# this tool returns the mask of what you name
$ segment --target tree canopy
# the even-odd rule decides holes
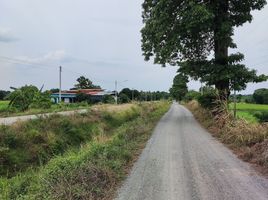
[[[36,86],[30,85],[26,85],[20,88],[14,88],[14,90],[9,96],[10,101],[9,106],[17,109],[20,111],[24,111],[30,108],[30,107],[35,108],[44,108],[46,109],[51,107],[50,93],[48,92],[42,92],[42,89],[39,90]]]
[[[78,89],[99,89],[102,87],[93,84],[92,81],[87,78],[83,76],[80,76],[77,80],[77,82],[79,83],[75,84],[75,88]]]
[[[258,104],[268,104],[268,89],[264,88],[260,88],[262,89],[255,90],[253,95],[254,101]]]
[[[179,74],[176,75],[173,81],[173,84],[171,88],[170,89],[170,93],[173,98],[180,101],[184,98],[188,91],[187,83],[189,82],[188,77],[184,75],[179,73]]]
[[[242,25],[246,22],[251,22],[253,17],[250,11],[262,9],[267,2],[264,0],[246,0],[242,1],[232,0],[195,0],[145,0],[143,4],[143,21],[145,25],[141,31],[142,35],[142,50],[146,61],[153,57],[156,64],[160,64],[164,66],[167,64],[179,66],[179,72],[187,75],[196,80],[200,79],[210,85],[215,85],[221,94],[225,93],[228,97],[231,89],[241,90],[246,88],[247,82],[258,82],[267,80],[267,76],[263,75],[257,76],[256,71],[251,70],[241,63],[244,58],[243,54],[239,53],[228,55],[228,48],[237,48],[233,40],[234,28]],[[214,58],[210,59],[211,52],[214,52]]]

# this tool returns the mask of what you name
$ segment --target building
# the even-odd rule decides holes
[[[61,101],[65,103],[73,103],[77,102],[77,95],[82,93],[88,95],[90,100],[93,102],[98,102],[102,101],[103,97],[106,95],[116,96],[114,91],[108,91],[101,89],[81,89],[79,90],[72,90],[62,91],[61,94]],[[54,103],[58,103],[59,101],[59,93],[53,93],[51,96],[51,98]]]

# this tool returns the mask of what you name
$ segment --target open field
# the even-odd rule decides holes
[[[0,111],[6,109],[8,107],[9,101],[0,101]]]
[[[268,105],[253,104],[241,103],[237,103],[237,114],[239,118],[244,119],[249,122],[253,123],[257,123],[258,121],[258,119],[254,116],[254,112],[255,113],[259,111],[264,112],[268,112]],[[231,105],[230,103],[230,110],[233,110],[234,106],[233,102]]]
[[[170,102],[153,102],[155,103],[130,104],[114,106],[102,106],[98,109],[90,109],[88,113],[78,114],[71,116],[59,116],[57,115],[18,123],[11,126],[1,126],[0,136],[2,144],[0,150],[1,159],[0,160],[1,169],[0,186],[0,199],[97,199],[112,199],[117,187],[126,175],[129,168],[144,146],[151,133],[153,128],[162,115],[169,109]]]

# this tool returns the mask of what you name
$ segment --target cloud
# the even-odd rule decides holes
[[[14,36],[11,30],[12,29],[5,28],[1,28],[0,26],[0,42],[4,42],[6,43],[13,42],[18,40],[18,38]]]
[[[52,51],[42,56],[35,57],[21,56],[17,57],[17,59],[18,59],[25,62],[39,64],[37,63],[41,64],[52,63],[59,62],[63,63],[64,62],[69,62],[73,59],[67,55],[65,51],[66,50],[55,50],[57,51]]]

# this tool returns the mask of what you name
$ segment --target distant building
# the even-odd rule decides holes
[[[79,90],[74,90],[62,91],[61,94],[61,102],[69,103],[73,103],[77,102],[77,95],[82,93],[88,95],[91,101],[95,102],[99,102],[102,101],[103,97],[106,95],[116,96],[114,91],[108,91],[101,89],[81,89]],[[59,93],[53,93],[52,95],[51,93],[51,98],[54,103],[58,103],[59,101]]]

